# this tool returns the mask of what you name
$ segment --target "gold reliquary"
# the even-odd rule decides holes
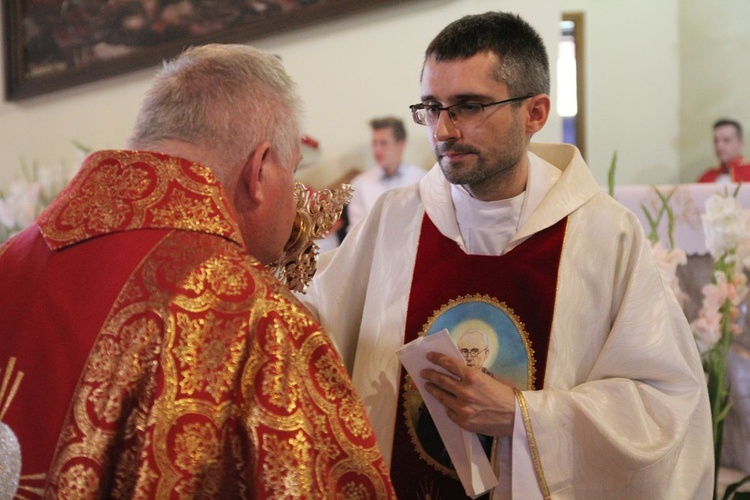
[[[294,194],[296,202],[297,212],[291,235],[279,260],[267,266],[280,281],[293,291],[304,293],[307,286],[316,272],[317,260],[319,253],[319,247],[314,241],[323,237],[330,231],[341,216],[343,209],[350,201],[354,190],[353,186],[346,184],[341,184],[338,188],[321,190],[313,192],[301,183],[296,183]]]

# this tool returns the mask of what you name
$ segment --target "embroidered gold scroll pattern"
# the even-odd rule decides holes
[[[347,400],[342,401],[339,412],[339,417],[352,435],[365,439],[371,438],[372,433],[368,425],[366,424],[367,420],[366,413],[361,405],[350,398],[345,399]]]
[[[263,483],[267,485],[265,496],[275,498],[281,494],[282,488],[293,488],[284,498],[315,497],[357,498],[356,492],[369,491],[365,498],[386,498],[382,477],[389,475],[382,462],[380,470],[373,466],[379,455],[372,435],[366,444],[351,439],[342,428],[342,420],[351,420],[346,424],[355,429],[367,418],[354,399],[351,386],[336,369],[337,364],[343,366],[333,353],[334,347],[306,311],[279,292],[271,292],[273,299],[266,303],[258,302],[260,315],[257,341],[250,350],[250,357],[243,378],[243,391],[247,400],[258,403],[248,417],[248,425],[254,429],[270,429],[261,433],[259,461]],[[295,345],[289,322],[298,326],[296,339],[302,345]],[[289,415],[284,417],[271,410],[272,407],[285,409]],[[340,395],[341,399],[326,400],[326,390],[328,395]],[[317,371],[321,369],[326,372],[318,378]],[[297,408],[307,408],[304,416]],[[344,494],[345,486],[352,495]],[[350,390],[341,390],[342,384]],[[332,389],[328,384],[340,386]]]
[[[194,423],[185,425],[182,431],[176,435],[174,452],[176,456],[175,461],[176,466],[192,474],[198,473],[205,464],[208,457],[216,457],[219,453],[219,442],[215,429],[212,424],[204,423]]]
[[[210,170],[196,163],[192,163],[189,167],[189,170],[193,175],[202,179],[203,183],[213,185],[217,184],[216,178]]]
[[[337,496],[337,500],[367,500],[370,498],[370,494],[366,487],[362,483],[350,482],[345,484],[341,492]]]
[[[39,217],[42,230],[51,245],[56,248],[98,234],[127,229],[151,227],[185,229],[223,235],[237,242],[242,242],[238,227],[225,201],[225,194],[210,171],[203,166],[178,159],[140,152],[114,151],[102,151],[89,157],[68,189]]]
[[[323,413],[314,413],[309,417],[310,425],[309,427],[312,431],[314,437],[316,452],[329,460],[333,460],[341,455],[341,450],[340,443],[335,440],[329,429],[329,420],[327,415]]]
[[[340,400],[346,397],[350,394],[344,378],[338,369],[330,352],[328,352],[315,361],[316,372],[315,377],[318,383],[323,390],[326,398],[330,401]]]
[[[209,311],[204,318],[195,318],[183,313],[177,313],[176,322],[178,332],[174,352],[180,371],[180,388],[185,394],[192,395],[199,391],[204,391],[211,395],[215,403],[220,402],[235,380],[237,367],[243,356],[247,323],[245,317],[221,318]],[[227,333],[234,332],[234,336]]]
[[[80,188],[76,196],[72,198],[60,218],[63,225],[69,227],[83,227],[92,231],[107,231],[121,226],[133,213],[133,200],[143,197],[152,186],[147,172],[142,169],[130,168],[122,170],[118,165],[103,165],[96,169]]]
[[[269,356],[263,369],[262,380],[262,395],[273,405],[290,413],[296,408],[299,397],[300,387],[299,374],[291,368],[296,364],[296,360],[289,358],[294,358],[297,354],[288,338],[287,324],[276,318],[264,334],[272,338],[264,340],[264,347]]]
[[[141,377],[146,366],[152,363],[155,355],[156,341],[160,335],[162,325],[152,317],[137,316],[127,317],[133,312],[127,309],[124,320],[114,335],[102,335],[96,343],[89,360],[83,383],[92,389],[88,398],[97,417],[109,423],[115,422],[121,417],[123,398],[123,393],[132,390],[134,382]]]
[[[364,410],[361,404],[352,398],[352,393],[346,381],[341,372],[341,364],[336,362],[330,350],[315,362],[316,371],[315,378],[324,392],[327,399],[332,402],[339,401],[338,416],[352,435],[366,439],[370,437],[371,433]]]
[[[297,304],[292,302],[285,296],[279,293],[273,293],[272,298],[275,304],[275,312],[280,315],[286,325],[288,331],[291,333],[295,340],[299,340],[302,336],[306,334],[309,327],[313,325],[313,321],[308,315],[303,313],[301,308]]]
[[[147,164],[153,167],[158,180],[157,188],[154,193],[154,198],[149,201],[147,206],[159,208],[162,199],[169,199],[175,211],[160,210],[159,226],[207,232],[227,236],[236,241],[241,241],[238,228],[225,200],[225,194],[211,170],[199,164],[172,157],[162,157],[147,153],[136,152],[132,154],[132,164]],[[184,207],[178,206],[172,201],[182,199],[188,204]],[[197,213],[199,218],[189,217],[189,213]]]
[[[150,417],[148,410],[154,394],[156,359],[160,353],[162,321],[142,303],[128,304],[115,313],[106,321],[90,355],[84,374],[62,431],[50,476],[56,480],[51,485],[55,494],[62,498],[87,498],[99,495],[78,493],[82,487],[76,478],[80,476],[86,479],[86,491],[97,492],[100,487],[100,468],[112,467],[115,473],[116,485],[124,490],[114,490],[109,493],[114,496],[116,491],[127,497],[131,496],[133,482],[122,478],[130,476],[141,458],[140,452],[149,440],[143,432]],[[112,462],[106,458],[116,441],[120,449],[117,461]],[[119,432],[111,431],[112,424],[124,419]],[[84,458],[85,464],[79,463]]]
[[[313,483],[311,461],[311,444],[303,432],[299,431],[296,435],[288,439],[282,439],[276,436],[269,435],[263,436],[263,452],[275,458],[265,461],[263,475],[268,486],[270,497],[275,498],[289,497],[296,498],[305,498],[311,496]]]
[[[58,493],[59,498],[94,498],[98,497],[99,489],[99,477],[95,470],[91,467],[81,464],[77,464],[68,468],[58,476],[57,482],[58,486]]]
[[[249,279],[246,267],[238,264],[233,256],[218,254],[204,261],[202,266],[189,273],[180,284],[183,288],[197,294],[203,293],[209,286],[216,294],[230,296],[240,296],[248,290]]]
[[[113,490],[118,493],[120,497],[128,496],[134,498],[148,498],[148,492],[152,491],[159,478],[156,472],[147,467],[139,466],[137,476],[133,474],[134,464],[139,464],[139,452],[134,447],[123,451],[118,462],[115,474],[115,486]],[[149,443],[148,439],[144,442]]]
[[[195,252],[171,253],[175,246],[184,246],[185,238],[203,238],[198,234],[174,233],[151,252],[140,269],[135,271],[124,288],[103,328],[87,365],[87,376],[73,404],[74,417],[69,416],[63,431],[63,439],[54,468],[71,479],[63,487],[70,488],[75,475],[69,474],[71,466],[79,466],[81,457],[94,464],[93,471],[101,467],[114,467],[116,493],[121,497],[160,497],[171,493],[178,497],[194,498],[197,492],[211,492],[219,480],[223,487],[236,487],[240,491],[238,466],[246,462],[233,434],[219,438],[216,430],[210,440],[207,433],[211,426],[180,427],[182,417],[208,419],[215,430],[230,421],[236,409],[225,399],[243,357],[250,314],[248,308],[251,298],[239,301],[231,312],[217,310],[221,303],[211,294],[204,293],[195,297],[182,296],[177,283],[168,281],[165,276],[178,279],[196,258]],[[222,443],[234,442],[232,456],[224,466],[233,468],[232,474],[220,473],[207,478],[208,468],[193,476],[178,473],[176,467],[190,468],[190,461],[201,461],[201,451],[218,447],[208,444],[218,440]],[[122,439],[118,463],[111,463],[104,459],[117,439]],[[115,433],[99,421],[102,417],[109,422],[127,418],[121,430]],[[227,453],[223,448],[211,456],[203,457],[204,467],[216,469],[217,453]],[[158,366],[163,370],[162,387],[156,400],[155,386]],[[207,254],[214,254],[217,245],[207,244],[218,239],[206,236]],[[192,397],[179,397],[178,388],[201,393]],[[138,469],[137,485],[132,483],[133,472]],[[240,258],[230,256],[225,262],[236,262]],[[222,331],[236,332],[235,336],[221,335]],[[178,298],[187,310],[174,305]],[[249,266],[246,270],[248,280],[253,280]],[[165,298],[173,301],[170,308],[164,304]],[[170,350],[169,355],[161,354],[162,347]],[[99,487],[93,483],[88,486],[94,491]],[[256,283],[247,283],[252,291]]]
[[[153,221],[156,226],[165,227],[174,225],[175,221],[181,221],[180,228],[192,230],[207,230],[213,233],[222,234],[230,231],[233,227],[227,220],[224,214],[218,212],[212,199],[204,197],[197,199],[187,196],[186,192],[174,190],[170,195],[167,202],[153,210]]]

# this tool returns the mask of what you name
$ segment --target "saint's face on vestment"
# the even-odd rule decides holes
[[[462,356],[466,365],[487,375],[504,381],[523,390],[534,388],[535,360],[528,336],[523,324],[507,304],[489,296],[472,295],[458,297],[437,309],[424,325],[420,336],[433,334],[446,329]],[[457,474],[432,418],[422,398],[410,377],[406,377],[406,382],[403,388],[402,401],[407,429],[416,453],[433,468],[445,475],[456,478]],[[487,452],[492,444],[492,438],[479,437]]]
[[[489,355],[489,347],[486,333],[477,329],[465,331],[458,340],[458,348],[462,355],[467,366],[474,369],[481,370],[484,366],[485,361]]]

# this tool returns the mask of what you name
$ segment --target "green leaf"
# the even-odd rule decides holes
[[[648,221],[649,227],[650,228],[648,238],[651,242],[655,244],[659,241],[658,231],[658,227],[661,216],[660,214],[655,218],[648,209],[642,202],[641,207]]]
[[[736,492],[743,484],[750,483],[750,475],[737,482],[732,484],[728,485],[723,496],[723,500],[728,500],[732,499],[737,500],[750,500],[750,492]]]
[[[617,151],[615,150],[613,154],[611,162],[608,173],[608,185],[609,195],[614,198],[615,179],[615,175],[617,159]]]
[[[85,154],[90,154],[93,150],[89,147],[84,145],[76,140],[71,140],[72,144],[78,149]]]

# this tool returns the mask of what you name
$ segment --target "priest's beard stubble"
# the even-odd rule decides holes
[[[491,200],[495,191],[513,176],[525,152],[525,138],[522,132],[519,117],[515,113],[513,120],[502,136],[486,150],[482,151],[469,144],[456,144],[454,140],[435,144],[432,149],[439,161],[442,172],[448,181],[453,184],[465,186],[471,195],[478,199]],[[476,163],[472,166],[460,164],[451,164],[447,157],[442,156],[447,151],[473,153]]]

